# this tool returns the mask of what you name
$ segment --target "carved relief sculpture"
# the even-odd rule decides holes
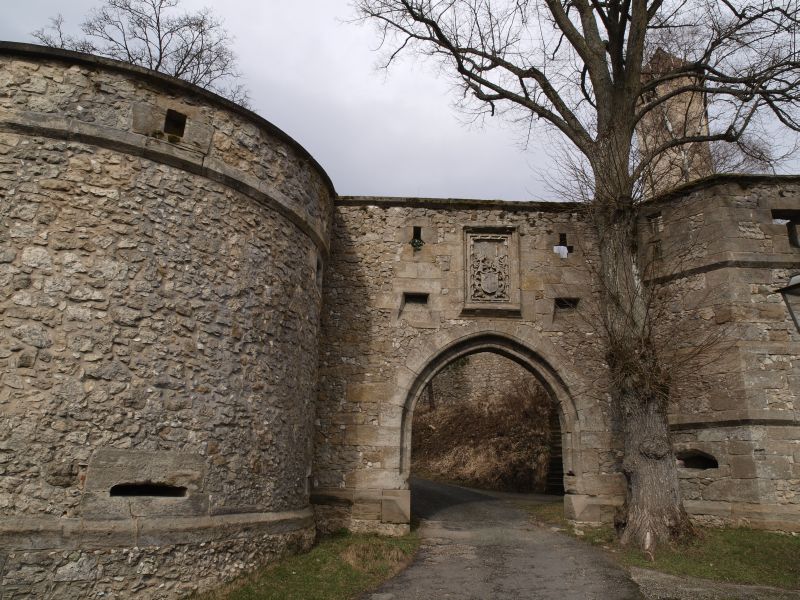
[[[465,298],[465,310],[497,309],[506,310],[518,310],[518,290],[517,239],[515,230],[511,228],[470,228],[465,230],[466,283]]]
[[[509,250],[508,246],[509,236],[505,235],[479,235],[471,234],[470,238],[470,261],[471,265],[469,297],[471,302],[508,302],[509,270]]]

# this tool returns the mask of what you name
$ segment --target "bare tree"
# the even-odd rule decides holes
[[[692,527],[682,504],[667,420],[671,370],[658,352],[653,316],[653,288],[647,284],[638,246],[637,220],[648,174],[677,152],[684,167],[699,144],[719,143],[731,145],[741,143],[764,115],[792,131],[800,131],[800,55],[798,51],[800,4],[795,0],[355,0],[361,18],[375,22],[389,50],[387,65],[405,51],[417,52],[443,63],[460,89],[462,107],[485,114],[506,113],[510,118],[544,123],[561,133],[578,153],[586,167],[583,178],[587,217],[596,235],[599,310],[612,400],[619,416],[624,446],[623,470],[628,484],[626,511],[622,525],[622,540],[652,552],[657,543],[690,534]],[[672,112],[675,105],[696,108],[699,100],[707,122],[700,128],[687,119],[672,128],[669,136],[648,135],[647,124],[660,111]]]
[[[231,48],[232,38],[208,8],[194,13],[178,12],[179,0],[106,0],[101,8],[93,9],[80,26],[85,37],[75,37],[64,33],[64,18],[60,15],[50,19],[50,26],[31,33],[37,40],[48,46],[100,55],[158,71],[187,81],[220,94],[240,104],[247,105],[248,91],[236,81],[240,75],[236,66],[236,58]]]

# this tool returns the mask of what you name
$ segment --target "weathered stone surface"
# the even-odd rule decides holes
[[[400,524],[409,523],[411,519],[410,494],[410,490],[384,490],[382,493],[380,518],[382,522],[389,523],[396,523]]]
[[[263,534],[263,524],[230,525],[242,515],[278,515],[308,507],[319,332],[319,272],[323,265],[333,198],[325,176],[298,146],[268,124],[180,85],[94,64],[0,51],[0,196],[0,526],[3,597],[124,598],[181,597],[223,581],[287,551],[307,548],[313,538],[310,520],[284,519],[276,530]],[[167,108],[187,114],[186,135],[172,141],[150,135],[163,126]],[[147,105],[153,130],[143,132],[138,104]],[[122,483],[125,496],[110,495]]]

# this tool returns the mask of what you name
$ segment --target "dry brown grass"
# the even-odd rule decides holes
[[[434,410],[416,409],[412,432],[412,471],[422,476],[447,480],[485,489],[521,491],[541,491],[544,487],[549,458],[549,417],[552,404],[546,393],[539,386],[530,386],[507,395],[500,401],[484,404],[469,402],[441,406]]]
[[[340,554],[341,558],[348,564],[361,571],[370,572],[374,570],[376,565],[391,565],[393,574],[402,570],[408,558],[405,552],[399,548],[394,546],[388,546],[371,543],[357,542],[345,548]]]

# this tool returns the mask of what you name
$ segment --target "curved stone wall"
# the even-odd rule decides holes
[[[280,553],[309,546],[313,538],[313,517],[308,507],[322,270],[326,256],[333,190],[325,174],[295,142],[260,118],[204,91],[161,76],[108,61],[26,46],[0,45],[0,393],[0,565],[7,597],[78,598],[101,597],[173,598],[219,583]]]

